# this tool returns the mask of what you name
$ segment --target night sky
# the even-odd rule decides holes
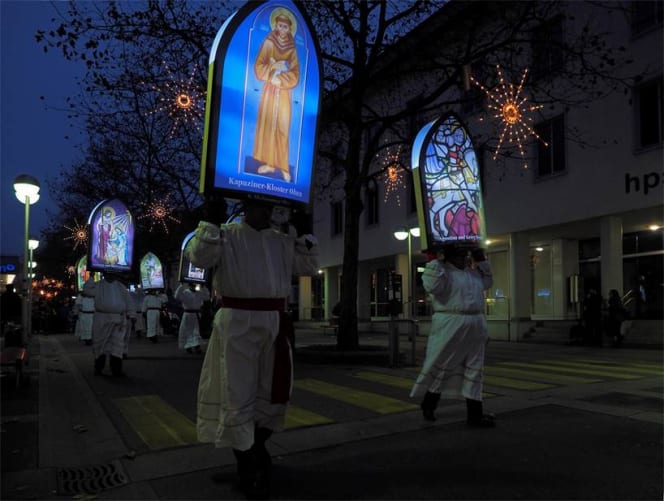
[[[57,210],[47,184],[61,169],[80,157],[75,148],[80,141],[80,130],[72,128],[65,110],[65,97],[78,95],[75,77],[84,75],[84,65],[66,61],[55,49],[45,53],[35,40],[35,34],[38,29],[49,29],[52,25],[51,20],[56,14],[50,1],[0,0],[0,74],[1,78],[0,125],[0,198],[1,210],[0,233],[1,255],[6,256],[22,256],[24,232],[24,207],[15,196],[12,184],[18,174],[28,174],[38,179],[41,185],[40,200],[30,207],[30,234],[38,238],[41,230],[50,225],[47,210],[53,215]],[[59,2],[58,8],[65,10],[65,2]]]

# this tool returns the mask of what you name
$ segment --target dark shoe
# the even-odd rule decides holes
[[[466,424],[471,427],[480,428],[495,428],[495,417],[491,414],[485,414],[478,418],[468,419]]]
[[[86,340],[84,341],[85,345],[89,346],[92,345],[92,340]]]
[[[186,348],[187,353],[192,354],[193,354],[193,352],[192,348]]]
[[[202,350],[200,346],[196,346],[195,349],[195,353],[198,354],[202,354]]]
[[[436,421],[435,410],[437,406],[438,402],[440,398],[440,393],[433,393],[427,391],[422,402],[420,406],[422,410],[424,419],[428,421]]]
[[[157,336],[156,335],[149,338],[152,343],[157,343]]]
[[[232,449],[237,461],[237,470],[241,487],[247,499],[254,500],[269,499],[269,494],[264,473],[259,472],[255,455],[253,449],[243,451]]]

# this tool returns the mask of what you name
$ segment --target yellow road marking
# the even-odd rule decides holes
[[[134,430],[150,449],[157,449],[198,443],[195,426],[193,422],[168,404],[156,395],[144,395],[115,399],[114,401],[121,413]]]
[[[497,376],[485,375],[484,378],[484,383],[493,386],[504,387],[521,390],[539,390],[552,388],[556,386],[556,385],[531,381],[521,380]]]
[[[287,429],[309,426],[334,423],[333,419],[326,417],[296,406],[290,405],[287,410],[286,416],[285,427]]]
[[[530,370],[493,366],[485,366],[484,371],[486,375],[522,377],[530,378],[560,384],[582,384],[599,382],[601,380],[583,377],[541,372]]]
[[[313,379],[301,379],[295,381],[295,387],[299,389],[304,390],[370,410],[380,414],[387,414],[420,408],[416,405],[392,398],[365,391],[359,390],[344,386],[329,383]]]
[[[618,369],[645,375],[664,375],[664,368],[661,366],[656,366],[649,364],[644,364],[628,362],[626,363],[614,361],[575,359],[564,362],[567,363],[582,364],[585,366],[589,366],[603,369],[612,370]]]
[[[554,361],[547,361],[547,363],[536,363],[514,362],[503,362],[502,365],[518,367],[532,368],[541,370],[545,369],[568,373],[573,373],[612,377],[618,379],[639,379],[641,376],[623,373],[616,371],[606,371],[571,367],[559,365],[556,365]]]

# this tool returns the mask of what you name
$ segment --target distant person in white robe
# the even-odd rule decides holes
[[[133,330],[135,337],[139,338],[145,335],[146,329],[146,324],[145,319],[142,312],[142,306],[144,295],[141,290],[137,290],[131,293],[135,304],[136,318],[133,324]]]
[[[264,444],[274,431],[282,431],[292,383],[292,360],[291,347],[292,324],[286,311],[293,275],[314,275],[318,270],[318,249],[315,237],[308,235],[296,238],[294,229],[289,236],[270,227],[272,207],[258,202],[247,202],[243,222],[219,225],[201,221],[186,249],[192,263],[199,268],[216,267],[213,281],[214,289],[221,295],[221,307],[216,314],[199,381],[197,427],[199,441],[213,443],[218,447],[231,446],[235,455],[240,481],[248,498],[265,496],[269,487],[271,457]]]
[[[95,310],[94,305],[95,301],[94,298],[83,294],[84,293],[79,293],[74,302],[73,312],[76,317],[75,332],[76,337],[87,345],[92,345],[92,329],[94,313]]]
[[[203,285],[198,292],[194,283],[187,284],[183,283],[177,287],[174,298],[182,303],[183,311],[178,333],[178,347],[185,350],[191,354],[195,353],[199,354],[203,352],[200,347],[202,340],[200,333],[200,311],[205,301],[209,300],[210,294],[208,289]]]
[[[148,291],[143,300],[142,311],[145,316],[146,326],[146,336],[151,342],[156,343],[159,336],[163,335],[163,328],[161,324],[161,318],[163,306],[167,301],[166,295],[155,290]]]
[[[437,257],[427,263],[422,277],[424,289],[430,296],[433,308],[431,328],[427,343],[425,362],[411,392],[410,397],[424,397],[421,404],[424,418],[430,421],[436,420],[434,412],[441,396],[448,398],[465,398],[467,406],[467,422],[470,426],[491,427],[495,425],[493,415],[483,413],[482,394],[485,347],[488,341],[484,291],[490,288],[493,282],[491,267],[481,249],[474,249],[469,253],[468,248],[448,244]]]
[[[93,321],[93,351],[95,358],[95,375],[101,375],[106,363],[106,359],[109,355],[111,372],[114,377],[125,377],[122,367],[123,356],[126,352],[126,336],[129,328],[128,323],[135,315],[134,303],[127,287],[112,274],[106,273],[101,281],[95,282],[91,279],[86,282],[83,289],[84,294],[94,297],[95,311]]]

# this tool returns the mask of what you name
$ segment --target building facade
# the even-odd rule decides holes
[[[619,13],[593,7],[589,2],[559,3],[559,16],[542,21],[552,34],[563,39],[582,27],[579,19],[591,17],[610,34],[610,43],[631,61],[625,70],[637,74],[626,88],[607,89],[599,98],[573,107],[554,101],[535,114],[531,129],[541,138],[524,142],[525,156],[497,157],[495,146],[477,148],[483,190],[487,235],[484,243],[495,272],[495,284],[486,297],[491,338],[515,341],[554,330],[559,338],[583,315],[583,298],[594,289],[606,299],[611,288],[620,291],[635,320],[661,342],[664,246],[663,100],[662,75],[662,2],[627,2]],[[396,228],[419,226],[411,177],[404,175],[400,184],[388,187],[380,176],[365,185],[359,248],[358,316],[363,320],[387,318],[387,304],[394,295],[394,281],[400,281],[405,317],[418,317],[425,331],[430,311],[421,283],[421,269],[426,260],[421,239],[413,236],[404,241],[394,238]],[[343,198],[321,198],[314,207],[314,230],[321,244],[321,274],[310,283],[311,306],[300,312],[300,318],[328,318],[339,299],[343,253]],[[486,94],[468,86],[450,92],[477,92],[478,99],[432,109],[411,120],[411,138],[428,121],[451,110],[463,120],[472,137],[489,137],[494,124],[486,112]],[[565,61],[549,51],[542,55],[536,48],[522,57],[522,66],[531,68],[528,78],[539,78]],[[436,23],[442,16],[433,16],[425,23]],[[411,38],[436,28],[411,33]],[[442,34],[436,43],[449,43]],[[528,96],[536,103],[542,95]],[[427,38],[410,44],[432,42]],[[556,85],[555,78],[549,78],[549,85]]]

